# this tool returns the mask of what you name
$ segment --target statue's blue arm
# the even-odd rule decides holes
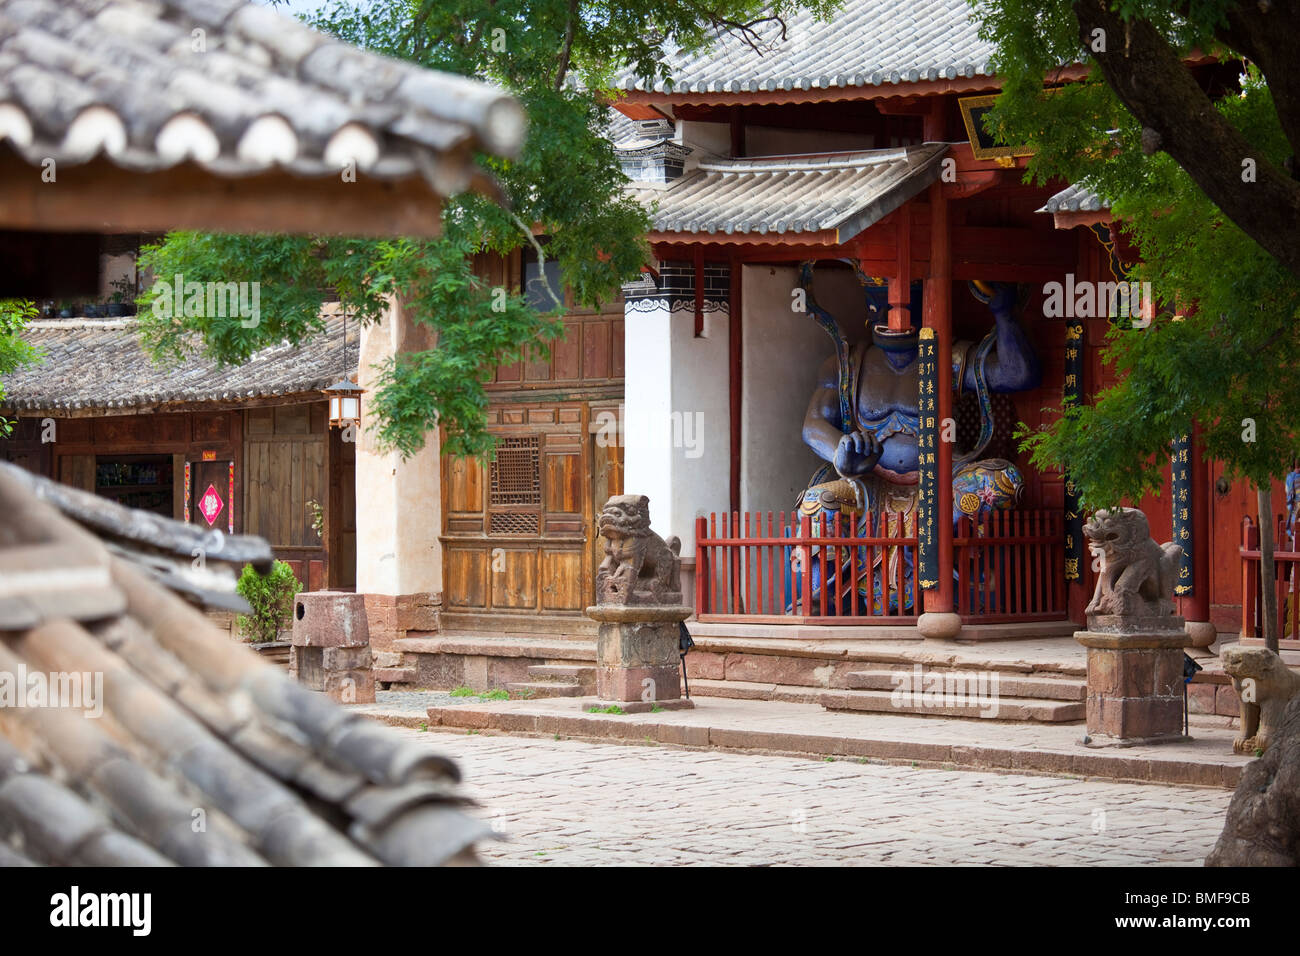
[[[985,362],[985,376],[990,389],[995,392],[1010,392],[1036,388],[1041,383],[1041,368],[1039,360],[1023,329],[1014,317],[1013,309],[1017,294],[1015,285],[1000,285],[989,306],[996,319],[996,347]],[[976,390],[975,366],[971,361],[966,367],[962,387],[967,390]]]
[[[804,420],[802,435],[805,444],[823,460],[833,465],[841,476],[852,478],[862,477],[873,469],[881,456],[882,446],[874,434],[856,431],[846,435],[842,429],[838,392],[838,359],[834,355],[819,368],[818,386],[811,399]]]

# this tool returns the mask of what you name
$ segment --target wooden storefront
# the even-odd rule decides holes
[[[30,470],[127,505],[182,520],[226,534],[251,533],[266,537],[281,560],[289,562],[306,588],[351,587],[355,582],[354,447],[327,427],[325,402],[314,401],[251,408],[89,417],[18,417],[12,437],[0,441],[0,455]],[[313,527],[313,501],[321,506],[322,534]]]

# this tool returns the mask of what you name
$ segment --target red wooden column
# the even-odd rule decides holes
[[[1194,647],[1209,647],[1217,636],[1214,626],[1210,623],[1210,565],[1212,558],[1212,532],[1210,516],[1211,472],[1212,463],[1205,454],[1200,425],[1194,423],[1189,452],[1191,472],[1191,513],[1193,549],[1192,595],[1179,599],[1179,612],[1186,620],[1186,629]]]
[[[911,325],[910,314],[907,307],[911,298],[910,288],[911,284],[911,203],[905,203],[897,212],[897,250],[896,271],[895,276],[889,279],[888,292],[889,310],[887,320],[888,328],[892,331],[906,331]]]
[[[952,444],[942,440],[943,422],[952,417],[952,378],[951,361],[952,339],[951,307],[952,267],[947,201],[940,182],[930,186],[930,272],[925,284],[924,303],[924,326],[936,329],[938,410],[940,439],[937,446],[937,462],[938,484],[934,519],[938,545],[938,587],[924,592],[924,613],[918,621],[918,628],[926,638],[953,638],[961,631],[961,619],[954,613],[952,499]]]

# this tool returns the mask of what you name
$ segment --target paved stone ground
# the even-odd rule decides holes
[[[485,845],[483,855],[493,863],[511,865],[979,865],[1199,865],[1217,838],[1231,794],[1225,790],[932,769],[751,754],[446,732],[401,731],[460,761],[468,791],[510,841]]]

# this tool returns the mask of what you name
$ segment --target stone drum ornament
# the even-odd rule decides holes
[[[650,529],[649,498],[637,494],[610,497],[597,520],[597,530],[605,538],[604,559],[596,572],[596,605],[586,609],[587,616],[598,622],[597,653],[597,698],[616,703],[626,712],[693,707],[692,701],[682,698],[679,665],[680,625],[694,610],[683,604],[680,580],[680,540],[674,536],[665,541]]]
[[[1097,511],[1083,529],[1091,551],[1101,564],[1096,589],[1086,610],[1087,630],[1076,632],[1075,639],[1088,648],[1086,715],[1088,742],[1095,745],[1183,740],[1183,649],[1189,642],[1182,617],[1176,616],[1173,595],[1182,548],[1174,544],[1160,545],[1150,538],[1148,521],[1144,513],[1132,507]]]

